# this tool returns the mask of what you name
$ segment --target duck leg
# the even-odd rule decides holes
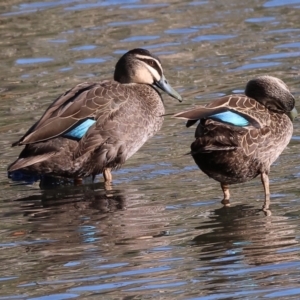
[[[104,179],[105,187],[110,187],[111,185],[112,179],[111,168],[105,168],[103,171],[103,175]]]
[[[223,200],[220,202],[225,206],[230,206],[230,201],[229,203],[230,197],[229,186],[226,184],[221,183],[221,186],[224,196]]]
[[[77,178],[74,178],[74,184],[75,186],[80,185],[84,184],[83,183],[83,178],[79,177],[75,177]]]
[[[269,182],[269,178],[267,173],[263,172],[262,174],[261,172],[261,180],[264,187],[265,195],[265,199],[263,207],[262,206],[263,211],[269,210],[270,200],[270,191]]]

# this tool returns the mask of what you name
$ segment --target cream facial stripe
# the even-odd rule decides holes
[[[159,81],[161,78],[161,74],[163,74],[163,72],[161,64],[158,60],[154,58],[149,56],[146,56],[138,54],[137,53],[136,58],[140,59],[140,61],[144,63],[146,68],[147,68],[152,75],[155,80]],[[160,69],[160,72],[158,72],[155,68],[151,66],[146,62],[145,61],[149,61],[149,60],[153,60],[158,68]],[[144,61],[142,60],[146,60]]]

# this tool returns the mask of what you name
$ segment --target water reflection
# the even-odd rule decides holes
[[[150,283],[158,279],[137,279],[141,276],[163,272],[168,269],[158,261],[166,255],[161,249],[170,243],[163,238],[169,236],[165,229],[168,222],[164,217],[165,206],[158,204],[151,204],[144,194],[135,189],[104,191],[103,184],[94,184],[76,187],[62,187],[58,189],[43,190],[36,195],[32,195],[16,199],[14,205],[19,205],[23,218],[27,225],[22,230],[14,231],[11,235],[11,243],[5,245],[8,249],[14,247],[18,252],[18,257],[28,256],[22,267],[22,271],[27,277],[18,278],[18,289],[26,289],[29,293],[39,286],[54,286],[58,289],[64,289],[72,293],[82,293],[86,291],[100,291],[124,286],[135,287],[142,283]],[[136,269],[136,264],[140,265],[144,262],[144,267]],[[59,273],[53,266],[61,266]],[[30,258],[34,259],[35,263],[33,265]],[[39,274],[38,281],[34,275]],[[128,276],[133,280],[126,280]],[[152,263],[153,259],[157,261]],[[53,278],[52,274],[56,274]]]
[[[191,241],[191,245],[196,249],[194,256],[198,256],[199,263],[195,268],[198,272],[199,279],[206,277],[206,285],[204,293],[211,296],[206,299],[226,299],[232,295],[249,296],[252,294],[263,295],[273,290],[275,285],[289,286],[289,279],[285,276],[293,266],[290,261],[298,261],[299,243],[296,236],[296,224],[290,225],[288,217],[262,217],[260,211],[250,206],[242,205],[234,206],[236,207],[216,209],[210,217],[208,221],[204,222],[196,229],[204,233],[199,234]],[[259,283],[263,280],[263,286]],[[219,296],[213,296],[216,292]],[[275,269],[273,264],[277,264]]]
[[[67,209],[69,211],[72,209],[82,210],[91,208],[96,210],[100,213],[109,212],[113,212],[119,209],[126,209],[126,203],[128,196],[120,191],[106,191],[103,184],[91,184],[76,186],[72,185],[58,188],[53,187],[52,183],[47,182],[43,182],[40,186],[42,190],[40,195],[32,195],[16,200],[21,203],[21,206],[24,210],[24,216],[32,216],[34,220],[38,219],[40,215],[44,218],[51,218],[53,213],[57,214],[58,212]]]
[[[247,265],[262,265],[295,260],[298,255],[295,251],[284,251],[299,244],[296,238],[295,225],[288,224],[288,218],[279,216],[266,218],[260,216],[262,211],[253,207],[244,205],[239,205],[229,208],[228,207],[215,210],[209,221],[203,223],[198,229],[210,228],[212,231],[197,236],[193,239],[192,244],[197,247],[201,247],[200,261],[206,261],[210,266],[213,262],[213,267],[218,266],[227,265],[229,260],[233,263],[237,263]]]
[[[91,242],[93,243],[101,239],[104,244],[109,241],[115,243],[126,243],[126,240],[136,239],[136,242],[129,246],[137,249],[143,246],[143,241],[139,247],[139,239],[158,237],[165,232],[163,229],[165,221],[158,219],[156,221],[152,219],[153,215],[159,216],[160,212],[164,212],[164,206],[159,204],[149,206],[148,201],[136,190],[117,190],[119,189],[105,190],[103,183],[97,184],[90,184],[78,186],[68,186],[51,189],[47,185],[47,189],[42,190],[41,194],[24,197],[16,200],[19,203],[24,216],[31,224],[31,234],[37,234],[46,228],[51,240],[59,239],[67,232],[74,232],[70,235],[67,243],[77,245]],[[133,205],[145,203],[145,206],[137,207]],[[55,230],[55,235],[50,234]],[[146,237],[143,232],[148,232]]]

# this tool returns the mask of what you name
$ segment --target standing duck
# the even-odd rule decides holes
[[[222,203],[227,207],[230,198],[229,185],[245,182],[260,175],[265,193],[265,200],[264,209],[268,209],[270,200],[269,177],[270,167],[289,143],[293,132],[293,126],[292,122],[297,113],[295,106],[295,100],[286,84],[280,79],[270,76],[261,76],[247,82],[245,95],[230,95],[214,100],[206,106],[200,106],[185,112],[177,113],[174,117],[188,119],[186,126],[191,126],[200,120],[195,132],[195,140],[191,145],[191,154],[199,168],[210,177],[221,183],[224,196]]]
[[[98,173],[103,173],[105,183],[109,185],[112,180],[111,170],[121,167],[141,146],[161,128],[163,121],[164,107],[162,97],[156,88],[160,89],[181,102],[182,98],[169,84],[164,76],[160,60],[145,49],[133,49],[122,56],[116,64],[114,75],[114,81],[104,81],[93,83],[82,83],[69,90],[55,100],[48,108],[41,117],[21,138],[11,146],[20,146],[25,145],[17,160],[8,166],[8,173],[10,177],[17,170],[25,174],[46,175],[77,179],[89,176],[95,177]]]

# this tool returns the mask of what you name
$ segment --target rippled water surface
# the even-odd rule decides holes
[[[263,190],[259,179],[232,187],[232,207],[223,209],[220,203],[222,192],[218,184],[200,172],[186,153],[193,138],[193,128],[186,129],[182,121],[166,117],[163,129],[152,139],[118,171],[114,172],[113,191],[104,191],[101,177],[95,185],[87,182],[82,186],[46,187],[35,185],[15,185],[6,178],[6,166],[18,155],[20,148],[10,148],[11,143],[19,138],[59,94],[80,82],[111,78],[116,61],[125,51],[137,47],[145,47],[161,58],[167,79],[185,97],[182,104],[164,94],[167,113],[177,112],[225,94],[242,92],[248,79],[260,74],[269,74],[282,78],[291,89],[299,104],[300,92],[300,0],[255,0],[251,1],[229,0],[188,1],[128,0],[66,0],[40,1],[2,0],[0,6],[0,57],[1,61],[0,114],[1,145],[0,150],[0,183],[2,187],[0,202],[0,299],[144,299],[300,299],[299,277],[300,273],[299,245],[300,231],[299,144],[300,136],[299,119],[294,122],[294,135],[290,144],[274,165],[271,174],[271,206],[272,216],[266,217],[260,209],[263,202]]]

